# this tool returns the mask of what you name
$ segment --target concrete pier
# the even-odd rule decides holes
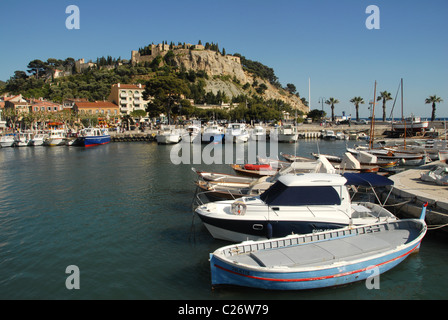
[[[448,233],[448,186],[442,186],[431,182],[427,182],[420,179],[421,174],[425,173],[439,165],[446,165],[438,161],[426,165],[413,169],[409,169],[397,174],[391,176],[390,179],[394,181],[394,186],[388,188],[382,192],[382,200],[385,200],[388,192],[392,189],[390,196],[387,202],[389,209],[399,217],[408,218],[419,218],[422,210],[422,206],[425,202],[429,202],[426,215],[426,219],[429,229],[436,228]]]

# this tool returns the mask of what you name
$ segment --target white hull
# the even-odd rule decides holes
[[[156,138],[158,144],[175,144],[179,143],[180,139],[180,136],[177,134],[164,134],[162,135],[157,135]]]
[[[44,142],[44,145],[49,146],[56,146],[65,145],[65,138],[50,138]]]
[[[0,145],[4,148],[8,147],[12,147],[14,143],[14,139],[4,139],[3,141],[3,138],[1,142],[0,140]]]
[[[225,142],[228,143],[244,143],[248,141],[249,139],[249,134],[236,135],[230,134],[226,134],[225,137]]]

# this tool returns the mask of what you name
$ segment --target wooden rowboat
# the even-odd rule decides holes
[[[223,247],[210,254],[211,280],[212,286],[225,285],[233,285],[275,290],[294,290],[311,289],[341,285],[363,280],[385,272],[396,266],[418,249],[427,229],[424,218],[427,209],[424,205],[420,219],[407,219],[359,226],[303,235],[293,235],[281,238],[261,241],[248,241],[233,245]]]

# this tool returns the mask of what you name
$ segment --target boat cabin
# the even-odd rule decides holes
[[[316,205],[320,206],[337,205],[335,206],[350,205],[348,190],[345,184],[347,180],[342,176],[334,174],[296,174],[294,175],[286,175],[279,178],[278,181],[262,194],[260,196],[261,200],[270,206],[312,206]]]

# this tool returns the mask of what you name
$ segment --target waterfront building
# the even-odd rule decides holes
[[[139,110],[146,111],[146,107],[149,101],[143,99],[143,93],[145,89],[145,85],[139,84],[122,84],[118,83],[111,86],[111,92],[109,97],[109,101],[119,106],[120,113],[129,115],[131,112]]]
[[[14,101],[8,100],[10,101],[5,101],[5,107],[4,105],[5,110],[10,108],[15,110],[16,112],[21,113],[30,113],[31,109],[31,104],[25,100],[26,101]]]
[[[63,106],[60,104],[48,101],[34,101],[36,102],[32,104],[31,111],[34,112],[40,112],[38,111],[44,112],[48,112],[55,113],[63,110]]]
[[[111,102],[105,101],[97,101],[93,102],[75,102],[73,109],[77,114],[83,114],[98,115],[98,116],[102,115],[112,117],[119,117],[119,107],[115,104]]]

